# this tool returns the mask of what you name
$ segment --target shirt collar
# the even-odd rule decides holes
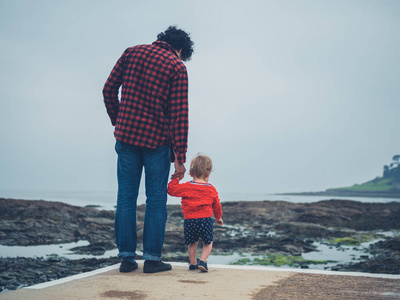
[[[200,185],[211,186],[211,184],[209,183],[204,183],[196,182],[193,180],[191,180],[190,183],[193,184]]]
[[[156,41],[152,43],[154,44],[152,45],[157,45],[157,46],[167,50],[169,50],[175,55],[179,58],[179,57],[176,52],[174,48],[169,44],[166,42],[160,41]]]

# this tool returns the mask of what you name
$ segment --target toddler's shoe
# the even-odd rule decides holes
[[[200,261],[198,265],[198,269],[199,269],[204,272],[208,272],[208,270],[207,263],[201,260]]]
[[[190,263],[189,268],[189,270],[195,270],[199,269],[198,265],[191,265]]]

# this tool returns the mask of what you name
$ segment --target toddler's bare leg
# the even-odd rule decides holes
[[[206,262],[212,250],[212,248],[213,242],[209,243],[211,244],[205,244],[203,243],[202,251],[200,259],[201,260],[205,262]]]
[[[191,266],[192,265],[197,265],[197,251],[198,241],[192,244],[188,245],[188,252]]]

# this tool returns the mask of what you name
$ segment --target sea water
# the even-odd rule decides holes
[[[0,257],[13,257],[11,258],[19,257],[41,257],[46,258],[54,256],[64,257],[70,259],[97,258],[108,258],[112,256],[117,256],[119,250],[115,249],[106,252],[102,255],[92,256],[94,255],[76,254],[70,250],[76,247],[88,246],[90,242],[86,241],[80,241],[76,242],[59,244],[44,245],[30,246],[8,246],[0,245]]]

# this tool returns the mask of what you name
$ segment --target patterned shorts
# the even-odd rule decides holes
[[[209,218],[191,219],[184,219],[184,244],[188,245],[198,242],[200,237],[204,244],[210,244],[213,240],[213,221],[210,216]]]

